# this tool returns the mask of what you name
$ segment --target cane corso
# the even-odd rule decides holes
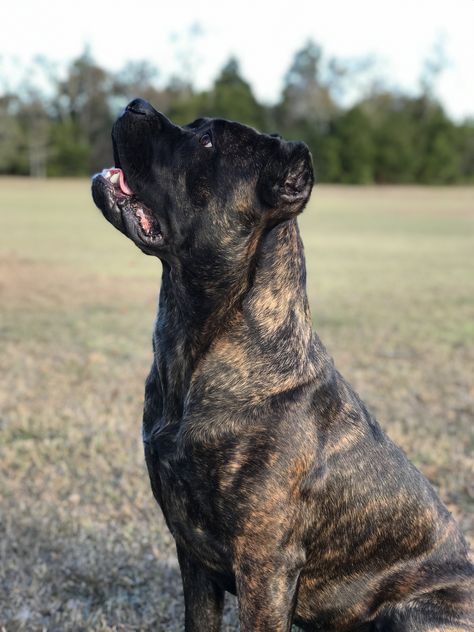
[[[217,632],[220,628],[225,590],[238,596],[240,628],[243,632],[284,632],[294,624],[307,631],[360,631],[421,632],[474,630],[472,594],[474,573],[462,535],[452,517],[427,481],[386,435],[349,384],[339,374],[318,337],[314,334],[305,286],[305,260],[296,218],[308,201],[313,185],[312,160],[305,143],[286,141],[232,121],[203,118],[180,128],[146,102],[135,98],[116,121],[112,132],[115,166],[93,177],[93,197],[105,218],[147,254],[160,258],[163,268],[158,314],[153,337],[153,361],[145,387],[143,441],[152,490],[176,542],[185,598],[185,631],[190,632]]]

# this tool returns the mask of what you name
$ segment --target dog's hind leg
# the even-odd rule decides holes
[[[474,632],[474,621],[469,612],[456,613],[452,611],[448,611],[430,607],[428,604],[414,604],[401,609],[395,609],[388,614],[378,617],[374,622],[374,632]]]
[[[224,599],[224,590],[219,587],[198,563],[194,560],[177,545],[178,559],[182,577],[185,605],[185,632],[220,632]]]

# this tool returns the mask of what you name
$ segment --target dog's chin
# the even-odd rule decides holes
[[[95,204],[102,212],[105,218],[116,228],[135,242],[138,247],[148,254],[153,254],[164,244],[163,236],[159,222],[148,208],[138,200],[127,184],[122,169],[112,168],[103,171],[93,177],[92,186],[92,193]]]

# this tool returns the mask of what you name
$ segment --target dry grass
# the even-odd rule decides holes
[[[0,410],[0,622],[7,630],[154,630],[170,632],[182,630],[182,594],[173,544],[149,489],[140,442],[140,414],[143,383],[150,360],[150,335],[158,292],[159,264],[144,256],[101,219],[89,200],[88,185],[84,181],[39,182],[4,180],[0,182],[0,297],[1,301]],[[439,490],[472,542],[474,538],[473,500],[474,394],[472,370],[474,355],[473,294],[473,191],[468,189],[361,189],[328,187],[318,189],[302,223],[308,258],[310,296],[316,326],[342,370],[377,414],[384,427],[398,441]],[[233,605],[230,599],[225,630],[237,630]]]

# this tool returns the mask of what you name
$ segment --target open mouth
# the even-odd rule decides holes
[[[114,167],[113,168],[105,169],[93,179],[100,180],[100,184],[104,187],[107,193],[107,204],[112,206],[121,214],[123,226],[128,226],[131,219],[136,226],[137,232],[147,241],[160,242],[163,238],[159,223],[148,208],[138,200],[133,191],[126,181],[125,175],[122,169]],[[113,217],[109,217],[109,214],[112,209],[101,209],[110,212],[105,215],[112,223],[116,224]]]
[[[103,170],[102,175],[105,179],[110,181],[113,185],[118,187],[124,195],[131,196],[133,195],[133,191],[131,190],[126,182],[124,173],[123,173],[122,169],[116,168],[112,168]]]

